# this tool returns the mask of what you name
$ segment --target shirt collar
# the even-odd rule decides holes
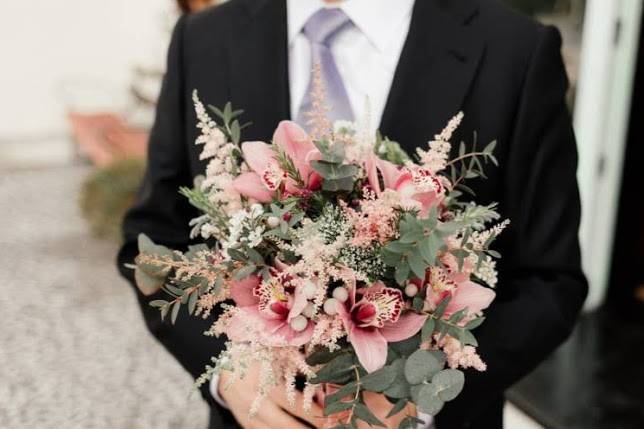
[[[400,25],[404,20],[408,20],[411,14],[414,0],[398,0],[394,2],[390,0],[346,0],[335,3],[326,3],[322,0],[287,0],[288,41],[290,45],[298,34],[299,34],[309,18],[322,7],[339,7],[349,16],[354,24],[380,52],[385,52],[391,40],[395,37]]]

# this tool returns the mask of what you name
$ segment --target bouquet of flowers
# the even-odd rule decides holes
[[[484,175],[483,164],[497,162],[493,154],[494,141],[481,150],[466,151],[462,143],[458,157],[450,160],[450,140],[464,115],[456,115],[442,132],[411,158],[394,142],[369,131],[368,118],[358,123],[341,122],[329,123],[320,90],[310,116],[310,134],[289,120],[279,123],[271,142],[241,142],[240,113],[227,104],[223,110],[209,106],[212,116],[194,92],[194,101],[201,134],[195,143],[204,147],[200,158],[209,160],[205,176],[197,179],[194,188],[180,190],[202,214],[191,222],[193,238],[201,237],[204,242],[183,253],[158,245],[142,234],[134,272],[139,288],[149,295],[162,287],[170,297],[150,303],[174,322],[183,304],[191,315],[216,318],[207,335],[227,337],[226,346],[196,383],[201,384],[224,369],[241,378],[248,367],[259,364],[262,384],[250,413],[257,410],[262,398],[276,385],[285,385],[290,398],[295,394],[297,376],[303,378],[305,403],[322,400],[325,413],[341,428],[355,428],[359,419],[373,426],[383,424],[364,403],[363,392],[382,392],[392,403],[390,416],[401,412],[412,402],[423,413],[434,415],[459,394],[464,384],[464,367],[485,371],[472,331],[484,321],[482,311],[493,301],[496,280],[495,259],[501,256],[489,247],[508,223],[500,221],[494,206],[464,202],[464,180]],[[409,414],[400,427],[413,427],[420,419]]]

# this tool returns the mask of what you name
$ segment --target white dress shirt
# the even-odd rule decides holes
[[[376,131],[380,124],[400,56],[409,30],[414,0],[348,0],[328,3],[322,0],[287,0],[287,13],[291,115],[296,115],[305,96],[312,70],[310,44],[301,31],[309,18],[322,7],[342,9],[354,24],[346,27],[333,39],[331,50],[348,95],[355,119],[359,120],[364,116],[367,99],[370,111],[372,131]],[[210,388],[212,395],[220,405],[225,406],[225,402],[220,397],[218,391],[218,377],[212,377]],[[419,415],[428,424],[423,427],[428,429],[433,426],[431,416]]]
[[[364,114],[366,99],[369,100],[372,127],[374,131],[378,128],[390,90],[394,75],[410,25],[414,0],[347,0],[340,2],[327,3],[321,0],[287,0],[287,8],[291,115],[296,115],[306,92],[311,74],[312,65],[309,41],[301,32],[308,19],[322,7],[336,7],[342,9],[354,24],[346,27],[333,39],[331,50],[344,84],[356,120],[360,120]]]

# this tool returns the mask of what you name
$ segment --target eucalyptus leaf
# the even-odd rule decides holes
[[[319,365],[327,363],[333,359],[338,356],[338,352],[329,351],[329,349],[325,347],[322,347],[317,350],[309,355],[306,359],[306,363],[312,366]]]
[[[476,318],[471,320],[465,325],[465,329],[471,330],[475,329],[481,325],[484,321],[486,317],[478,317]]]
[[[354,412],[355,416],[361,420],[367,423],[371,426],[386,427],[385,424],[380,421],[371,411],[367,406],[361,403],[356,403],[355,405]]]
[[[402,341],[391,343],[389,343],[389,348],[395,350],[396,353],[401,356],[408,357],[413,353],[420,348],[420,339],[418,335],[414,336]],[[400,359],[400,362],[395,362],[396,365],[400,365],[400,372],[404,366],[404,359]]]
[[[390,365],[389,365],[369,374],[361,379],[362,387],[366,390],[374,392],[381,392],[390,387],[396,378],[396,368]]]
[[[440,412],[444,405],[444,401],[439,397],[439,388],[432,383],[428,384],[424,384],[418,395],[418,402],[416,403],[418,410],[424,413],[434,416]]]
[[[427,270],[428,265],[422,258],[420,253],[412,251],[408,256],[408,262],[411,269],[416,276],[421,279],[425,278],[426,268]]]
[[[441,238],[435,233],[431,233],[420,242],[419,247],[420,252],[423,258],[428,264],[432,264],[435,262],[437,254],[442,245],[444,244]]]
[[[355,395],[357,387],[357,382],[355,381],[350,383],[343,386],[335,392],[324,397],[324,401],[325,407],[335,402],[340,401],[350,395]]]
[[[411,251],[414,247],[413,245],[409,243],[405,243],[401,241],[397,240],[398,241],[393,241],[387,244],[383,249],[384,250],[394,253],[399,254],[403,254],[403,253]]]
[[[421,313],[425,305],[425,301],[423,297],[422,297],[418,295],[413,298],[412,305],[412,307],[416,312]]]
[[[423,426],[427,423],[426,422],[416,417],[412,416],[406,416],[400,423],[398,427],[398,429],[416,429],[420,427],[425,427]]]
[[[503,258],[502,257],[502,255],[498,252],[494,250],[490,249],[489,249],[485,251],[487,252],[486,253],[494,258],[499,259]]]
[[[136,284],[139,289],[145,296],[149,296],[155,293],[160,290],[164,283],[164,280],[149,275],[138,267],[135,270],[134,275]]]
[[[165,287],[168,292],[176,296],[182,296],[184,291],[182,289],[171,284],[166,284]]]
[[[160,256],[166,256],[173,257],[173,252],[168,248],[164,246],[156,244],[146,235],[142,233],[138,235],[138,248],[140,253],[155,255]]]
[[[240,139],[241,135],[241,130],[240,125],[238,121],[233,121],[230,127],[230,137],[233,143],[235,144],[239,144]]]
[[[426,341],[430,340],[436,326],[434,318],[430,317],[428,317],[428,318],[424,324],[421,331],[421,338],[423,342]]]
[[[190,294],[190,295],[188,303],[188,309],[190,316],[194,313],[199,296],[199,294],[195,292],[194,292]]]
[[[387,389],[383,392],[387,397],[395,399],[408,398],[410,394],[410,386],[405,377],[404,369],[406,360],[402,358],[395,360],[391,365],[396,369],[396,378],[394,383]]]
[[[420,391],[424,386],[426,384],[423,383],[412,386],[410,390],[411,398],[412,402],[417,403],[418,403],[418,399]]]
[[[242,267],[238,270],[237,271],[234,276],[235,280],[242,280],[248,277],[255,272],[257,268],[254,264],[250,264]]]
[[[331,192],[352,191],[354,186],[354,177],[344,177],[346,178],[334,179],[325,179],[323,183],[323,190]]]
[[[464,345],[470,345],[476,347],[478,346],[478,342],[475,337],[469,330],[465,329],[461,329],[457,337],[460,342]]]
[[[355,365],[353,356],[347,353],[338,355],[318,371],[315,377],[310,381],[314,384],[323,383],[338,383],[346,379],[346,376],[354,371]]]
[[[253,248],[248,248],[246,252],[250,260],[256,264],[257,265],[263,265],[264,263],[264,259],[260,253],[256,250]]]
[[[174,303],[173,306],[171,314],[171,323],[175,325],[176,321],[179,311],[181,307],[181,303],[178,301]]]
[[[407,261],[400,261],[399,265],[396,267],[395,274],[395,278],[396,282],[400,285],[402,285],[405,283],[409,276],[410,271],[410,267]]]
[[[442,366],[438,359],[428,351],[421,349],[413,353],[407,360],[405,364],[404,371],[405,377],[409,383],[413,385],[422,383],[430,379],[435,374],[442,369]]]
[[[491,154],[493,153],[495,148],[496,148],[497,142],[496,140],[495,140],[491,142],[484,148],[483,152],[487,154]]]
[[[431,384],[436,387],[436,391],[439,398],[443,401],[450,401],[456,398],[463,389],[465,380],[463,371],[453,369],[446,369],[439,372],[433,376]]]
[[[400,262],[402,258],[401,254],[390,251],[385,247],[380,250],[380,256],[382,261],[388,266],[397,267]]]
[[[468,311],[467,307],[466,307],[452,314],[449,319],[448,319],[450,323],[455,324],[459,323],[463,318],[467,315]]]
[[[353,406],[353,402],[335,402],[331,404],[328,404],[330,405],[324,407],[324,416],[328,416],[344,411],[351,409]]]
[[[407,405],[408,401],[407,399],[403,398],[404,399],[399,399],[392,408],[387,415],[386,418],[390,418],[402,411],[405,407]]]
[[[442,316],[447,306],[451,300],[451,296],[446,296],[446,297],[442,299],[434,311],[434,314],[435,318],[440,319]]]
[[[242,262],[246,262],[247,260],[246,255],[244,255],[244,253],[239,250],[231,248],[230,247],[227,251],[230,258],[236,261]]]

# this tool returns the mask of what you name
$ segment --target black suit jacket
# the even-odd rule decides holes
[[[469,427],[501,427],[502,391],[529,372],[569,335],[588,290],[580,265],[578,234],[580,207],[575,175],[577,159],[574,137],[565,99],[568,84],[560,52],[560,33],[509,10],[495,0],[416,0],[410,28],[381,123],[381,131],[411,152],[416,145],[425,145],[459,109],[467,114],[457,137],[471,143],[475,130],[482,145],[496,138],[500,168],[488,168],[489,179],[472,182],[479,202],[499,202],[502,215],[513,221],[498,243],[502,255],[497,299],[487,313],[487,322],[477,330],[481,353],[489,368],[485,373],[469,373],[462,396],[447,405],[437,419],[438,429]],[[188,221],[197,214],[177,192],[180,185],[190,185],[193,177],[205,171],[194,142],[198,130],[190,92],[197,88],[203,101],[221,107],[228,101],[245,110],[244,119],[254,123],[244,131],[244,139],[268,141],[279,120],[290,118],[289,106],[286,9],[285,0],[233,0],[219,7],[178,20],[169,51],[167,72],[158,105],[156,122],[151,133],[148,169],[136,203],[124,220],[125,243],[117,261],[124,276],[132,281],[132,272],[123,266],[136,255],[136,235],[143,231],[155,241],[176,248],[188,245]],[[161,323],[157,311],[147,306],[148,300],[137,292],[149,329],[192,375],[197,377],[223,344],[200,334],[210,323],[181,314],[175,327]],[[231,417],[222,412],[223,421]],[[214,427],[225,427],[218,421]]]

